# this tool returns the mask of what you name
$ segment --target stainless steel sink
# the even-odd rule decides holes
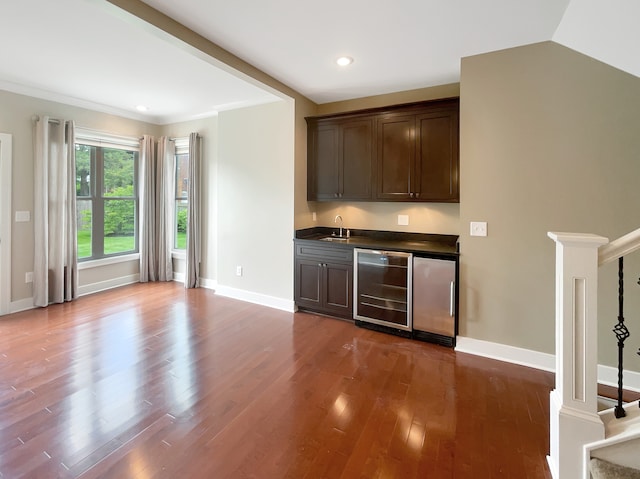
[[[332,236],[328,236],[330,237],[326,237],[320,238],[320,241],[337,242],[343,242],[348,240],[349,238],[342,236],[344,237]]]

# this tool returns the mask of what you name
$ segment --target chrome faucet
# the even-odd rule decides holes
[[[343,235],[343,218],[340,216],[342,215],[336,215],[336,217],[334,219],[334,223],[337,223],[338,219],[340,220],[339,237],[342,237]]]

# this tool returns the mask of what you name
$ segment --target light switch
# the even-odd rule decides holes
[[[16,211],[15,214],[15,222],[29,222],[30,220],[30,211]]]
[[[402,226],[409,225],[409,216],[407,215],[398,215],[398,225],[404,225]]]
[[[481,236],[486,237],[487,235],[487,222],[471,222],[470,225],[470,235],[473,236]]]

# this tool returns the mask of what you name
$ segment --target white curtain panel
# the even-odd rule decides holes
[[[173,281],[172,253],[174,237],[173,227],[174,223],[175,197],[175,143],[164,136],[158,140],[158,165],[156,191],[157,192],[156,219],[158,246],[158,281]]]
[[[185,288],[195,288],[199,287],[201,243],[200,228],[201,230],[200,213],[200,182],[201,142],[198,133],[191,133],[189,137],[189,166],[188,189],[187,193],[188,203],[187,237],[186,258]]]
[[[140,149],[139,172],[139,240],[140,262],[140,282],[156,281],[158,260],[157,253],[156,220],[156,152],[154,137],[145,134],[141,140]]]
[[[35,242],[34,267],[34,305],[44,307],[51,303],[59,303],[76,299],[78,290],[77,263],[76,200],[75,169],[75,125],[72,121],[54,120],[44,116],[36,121],[34,135],[34,220]]]

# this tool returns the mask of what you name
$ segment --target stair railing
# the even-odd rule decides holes
[[[600,266],[618,259],[618,321],[613,330],[617,340],[618,354],[618,374],[617,403],[614,409],[614,414],[616,418],[621,418],[627,416],[623,404],[623,360],[624,344],[631,334],[625,324],[624,315],[624,256],[640,249],[640,228],[602,246],[599,250],[598,262]]]
[[[598,412],[597,402],[598,332],[597,304],[598,274],[600,266],[618,259],[620,265],[623,256],[640,249],[640,228],[610,243],[607,238],[590,234],[566,233],[547,233],[556,242],[556,385],[550,396],[550,453],[548,463],[554,479],[583,479],[589,477],[588,463],[585,459],[585,445],[605,439],[605,426]],[[619,358],[621,358],[625,340],[628,336],[622,312],[624,287],[623,282],[623,270],[619,269],[619,318],[614,331],[619,339]],[[619,392],[622,384],[622,364],[620,360],[619,371]]]

